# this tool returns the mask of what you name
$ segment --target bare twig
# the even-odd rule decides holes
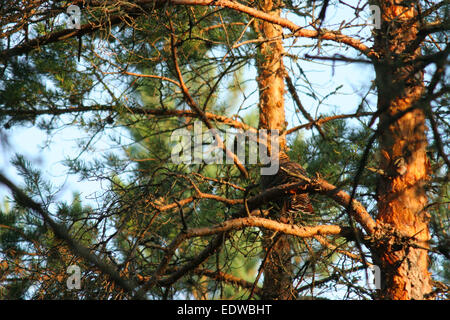
[[[9,188],[13,194],[17,203],[38,213],[50,227],[54,233],[56,237],[64,241],[76,256],[77,255],[81,257],[91,264],[95,266],[105,274],[109,276],[114,282],[127,292],[133,293],[136,287],[134,281],[128,279],[124,279],[112,265],[108,264],[95,255],[89,252],[90,250],[71,237],[65,226],[57,223],[51,218],[47,211],[44,210],[41,205],[30,198],[12,182],[2,174],[0,172],[0,182]],[[140,294],[135,297],[140,299],[144,297]]]
[[[173,33],[171,33],[171,45],[172,55],[176,73],[185,99],[190,108],[198,114],[200,118],[207,127],[207,128],[211,130],[214,136],[217,143],[217,147],[222,149],[226,153],[227,157],[231,158],[236,166],[244,177],[248,179],[249,175],[246,169],[236,155],[227,148],[220,137],[203,110],[201,110],[195,101],[190,94],[188,89],[183,79],[180,68],[178,62],[178,57],[177,50]]]
[[[325,138],[326,140],[326,136],[319,124],[317,124],[312,117],[303,106],[299,97],[296,91],[296,89],[288,73],[289,72],[285,72],[285,78],[288,88],[288,89],[298,108],[306,119],[316,127],[316,128],[324,140]]]

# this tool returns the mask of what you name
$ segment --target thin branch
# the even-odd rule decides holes
[[[13,194],[17,203],[38,213],[50,227],[54,233],[56,237],[64,241],[74,254],[81,257],[91,264],[95,266],[105,274],[109,276],[116,284],[126,291],[131,293],[136,289],[136,284],[131,280],[124,279],[113,266],[103,261],[97,256],[91,253],[89,249],[71,237],[65,226],[59,224],[52,219],[47,211],[44,210],[41,205],[30,198],[12,182],[2,174],[0,172],[0,182],[9,188]],[[144,298],[140,295],[137,295],[136,298]]]
[[[12,48],[0,51],[0,62],[6,62],[9,58],[23,54],[27,54],[33,50],[45,45],[69,39],[69,38],[80,37],[86,34],[89,34],[102,29],[105,27],[105,24],[96,24],[86,23],[81,26],[78,30],[71,29],[67,29],[55,32],[36,38],[26,41],[23,43]],[[120,15],[109,17],[108,25],[115,25],[121,23],[123,18]]]
[[[226,239],[227,233],[219,233],[208,245],[204,250],[193,259],[181,267],[176,271],[167,277],[158,280],[158,285],[165,286],[170,286],[183,276],[192,270],[198,267],[208,259],[212,255],[218,251]]]
[[[282,233],[299,237],[311,237],[315,235],[325,235],[329,234],[338,235],[348,230],[336,225],[323,225],[307,227],[281,223],[268,219],[256,217],[246,217],[228,220],[218,225],[210,227],[196,228],[185,230],[179,233],[166,249],[165,254],[161,260],[156,270],[149,281],[137,292],[141,294],[160,282],[162,276],[165,272],[169,263],[176,251],[186,239],[197,237],[202,237],[216,235],[215,244],[210,244],[194,261],[183,267],[183,271],[179,271],[171,277],[167,284],[172,283],[195,266],[201,263],[218,247],[217,243],[222,239],[224,235],[233,230],[240,230],[249,227],[258,227]]]
[[[167,0],[168,3],[175,5],[190,5],[211,6],[215,6],[227,8],[247,14],[252,17],[260,19],[271,23],[276,24],[288,29],[298,37],[313,38],[319,38],[323,40],[329,40],[346,44],[355,49],[368,56],[374,56],[375,52],[357,39],[344,35],[339,32],[335,32],[326,30],[310,30],[304,29],[291,21],[291,20],[280,17],[278,17],[251,7],[246,6],[238,2],[227,0]],[[159,0],[155,2],[160,2],[163,0]]]
[[[208,277],[218,281],[222,281],[230,284],[236,286],[238,286],[245,289],[252,289],[259,296],[261,296],[262,292],[262,288],[258,287],[253,288],[253,283],[224,272],[220,271],[213,271],[205,269],[195,269],[194,272],[195,274],[208,276]]]
[[[168,5],[191,5],[224,7],[233,10],[247,14],[252,17],[276,24],[288,29],[297,37],[314,38],[319,38],[322,40],[329,40],[346,44],[366,55],[372,57],[376,55],[374,51],[357,39],[344,35],[339,32],[324,30],[312,30],[304,29],[288,19],[275,16],[237,2],[226,0],[143,0],[136,1],[132,4],[126,3],[116,8],[124,13],[120,15],[110,16],[108,20],[100,24],[95,24],[89,23],[82,25],[79,30],[68,29],[52,33],[26,41],[23,43],[12,48],[0,51],[0,62],[4,62],[11,57],[28,53],[44,45],[75,37],[79,37],[100,30],[106,26],[110,27],[122,23],[125,16],[129,17],[138,17],[143,15],[147,12],[136,8],[145,8],[151,6],[150,10],[166,7]],[[90,1],[89,8],[104,7],[104,1]],[[73,1],[73,4],[83,3],[83,0]]]
[[[346,208],[351,208],[350,214],[354,217],[357,222],[361,224],[365,231],[372,235],[375,230],[377,224],[360,202],[356,200],[347,193],[331,184],[325,180],[320,178],[311,179],[298,173],[286,171],[289,174],[303,180],[302,182],[290,183],[268,189],[261,193],[247,200],[248,206],[250,211],[260,207],[261,205],[277,199],[283,194],[289,194],[293,191],[297,193],[305,192],[310,193],[318,193],[329,197],[334,200],[342,206]],[[241,217],[246,215],[246,211],[243,209],[232,216],[236,217]]]
[[[341,271],[343,272],[335,272],[330,276],[319,280],[307,285],[302,286],[295,290],[297,293],[317,287],[322,285],[330,281],[338,280],[342,275],[343,274],[351,273],[354,272],[362,270],[368,268],[365,266],[358,266],[360,267],[353,268],[346,270]]]
[[[303,106],[299,97],[296,91],[296,89],[288,73],[289,72],[285,72],[285,78],[288,88],[288,89],[298,108],[306,119],[315,126],[318,131],[324,140],[327,137],[318,123],[314,121],[312,117]]]
[[[363,259],[359,256],[357,255],[342,249],[341,249],[338,247],[329,242],[325,237],[318,235],[313,238],[316,239],[319,243],[333,251],[340,253],[350,258],[364,263]],[[372,265],[373,264],[367,263],[368,265]]]
[[[222,149],[226,153],[227,157],[231,158],[236,166],[244,177],[248,179],[249,175],[246,169],[236,155],[227,148],[218,134],[216,130],[211,123],[203,110],[201,110],[190,94],[188,89],[184,81],[178,62],[178,57],[177,50],[173,33],[171,33],[171,44],[172,56],[175,68],[176,73],[185,99],[190,108],[198,114],[200,118],[207,127],[207,128],[211,130],[217,143],[217,147]]]
[[[136,73],[127,71],[122,71],[121,73],[128,75],[145,78],[152,78],[170,82],[180,87],[180,86],[179,82],[176,81],[167,77],[155,75],[141,74]],[[109,74],[105,72],[104,74]]]
[[[331,116],[317,119],[305,124],[297,126],[287,130],[285,134],[287,135],[295,132],[304,128],[309,129],[315,124],[320,125],[327,122],[339,119],[353,118],[357,118],[367,116],[371,116],[375,113],[369,112],[360,112],[362,113],[347,114]]]
[[[20,110],[20,118],[25,118],[36,117],[42,115],[59,115],[73,113],[80,113],[94,111],[103,111],[124,112],[141,115],[164,116],[184,117],[195,118],[200,118],[201,116],[195,112],[190,110],[155,109],[135,107],[129,107],[122,109],[112,105],[102,105],[96,104],[96,105],[65,108],[37,109]],[[204,116],[210,120],[224,124],[237,129],[247,130],[256,132],[256,129],[244,123],[225,116],[219,115],[209,112],[205,112]],[[0,115],[18,116],[18,111],[11,109],[0,109]]]
[[[320,60],[335,61],[339,61],[353,63],[357,63],[372,64],[373,62],[369,60],[363,59],[358,59],[346,57],[342,55],[338,54],[334,54],[334,55],[330,57],[316,56],[315,56],[307,54],[306,53],[305,58],[310,59]]]

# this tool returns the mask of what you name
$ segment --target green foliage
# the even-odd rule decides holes
[[[81,61],[77,59],[79,38],[71,38],[44,45],[24,56],[7,58],[0,82],[0,124],[6,128],[32,123],[48,131],[50,139],[65,127],[78,127],[83,138],[76,136],[79,153],[64,162],[69,172],[85,180],[102,182],[94,198],[86,199],[82,193],[75,193],[70,201],[59,201],[58,187],[21,155],[16,155],[12,161],[23,182],[21,186],[26,194],[41,204],[57,222],[67,227],[71,236],[120,273],[122,277],[143,285],[149,282],[161,266],[174,239],[188,229],[217,227],[242,209],[243,205],[233,205],[230,200],[247,199],[259,193],[259,165],[246,165],[250,177],[246,180],[232,164],[173,164],[170,158],[173,145],[171,134],[180,127],[191,131],[198,114],[178,116],[170,112],[192,111],[180,87],[171,44],[175,45],[181,74],[191,97],[200,110],[237,120],[257,129],[258,123],[257,92],[249,92],[257,78],[253,67],[260,58],[258,51],[261,41],[249,16],[232,10],[205,6],[172,6],[165,8],[138,8],[125,12],[121,2],[112,1],[103,7],[85,11],[83,19],[102,25],[97,32],[82,36]],[[127,299],[132,297],[95,267],[73,253],[65,243],[58,239],[38,214],[7,198],[0,211],[0,299]],[[145,293],[152,299],[204,298],[211,299],[248,299],[251,290],[219,278],[224,273],[259,289],[264,277],[257,278],[265,256],[261,243],[261,229],[248,228],[226,234],[221,250],[215,250],[170,285],[155,285]],[[301,163],[310,177],[320,176],[347,192],[351,192],[363,153],[374,131],[363,118],[358,121],[339,119],[321,124],[324,137],[312,127],[312,133],[301,131],[288,137],[290,159]],[[357,287],[357,276],[348,275],[359,262],[348,256],[361,254],[354,242],[340,237],[328,237],[329,247],[313,239],[292,238],[293,282],[297,288],[306,287],[299,295],[312,295],[309,285],[333,275],[333,279],[323,285],[332,291],[338,282],[359,298],[371,297],[365,290]],[[448,184],[436,145],[429,145],[434,175],[428,195],[435,205],[430,207],[434,243],[444,245],[448,239],[448,204]],[[285,66],[293,65],[303,94],[321,106],[330,98],[340,95],[340,86],[321,97],[317,85],[312,81],[296,50],[309,50],[308,45],[293,43],[286,54]],[[172,253],[161,278],[163,282],[203,254],[214,236],[188,238]],[[324,224],[349,225],[347,212],[328,197],[315,194],[311,196],[315,214],[301,217],[299,224],[306,226]],[[376,142],[372,145],[364,170],[358,178],[357,198],[375,218],[376,208],[377,159]],[[46,22],[37,22],[30,30],[30,38],[65,30],[52,15]],[[70,291],[66,288],[67,268],[77,264],[82,270],[82,290]],[[286,0],[284,10],[306,19],[312,15],[310,3]],[[449,280],[448,263],[437,257],[432,268],[443,279]],[[439,123],[444,123],[449,111],[434,105]],[[124,21],[115,25],[108,24],[114,15],[120,15]],[[218,121],[210,121],[220,131],[230,127]],[[357,111],[369,111],[364,97]],[[448,138],[448,127],[442,126],[443,136]],[[427,45],[426,52],[437,52],[433,46]],[[448,99],[444,96],[439,105],[445,106]],[[324,113],[319,116],[325,118],[334,114]],[[23,37],[18,27],[17,39]],[[7,47],[0,39],[0,49]]]
[[[43,221],[32,211],[17,204],[11,207],[9,199],[5,199],[0,215],[0,298],[5,299],[47,298],[57,299],[75,299],[83,297],[75,292],[68,291],[65,283],[67,267],[72,264],[77,264],[81,267],[85,267],[84,263],[71,253],[65,244],[55,237],[53,233]],[[50,184],[42,178],[41,173],[22,157],[19,154],[13,162],[24,181],[25,190],[30,197],[40,198],[41,202],[51,207],[50,202],[55,204],[55,215],[60,222],[71,222],[69,233],[79,241],[88,246],[97,238],[98,234],[94,225],[89,219],[91,208],[83,206],[80,200],[79,194],[74,194],[72,203],[54,201],[54,191]]]

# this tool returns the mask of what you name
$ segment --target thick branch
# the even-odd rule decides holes
[[[328,234],[338,235],[347,230],[336,225],[322,225],[309,227],[286,224],[268,219],[256,217],[247,217],[245,218],[238,218],[226,221],[218,225],[211,227],[195,228],[182,231],[178,235],[167,248],[166,252],[159,265],[152,277],[138,292],[143,293],[154,285],[161,282],[165,285],[169,285],[178,279],[190,270],[202,263],[213,252],[218,248],[222,238],[230,231],[243,229],[247,227],[258,227],[282,233],[299,237],[311,237],[317,235],[330,235]],[[183,242],[190,238],[197,237],[209,236],[216,235],[216,239],[195,259],[167,279],[163,280],[160,279],[164,274],[170,261],[177,250]]]
[[[297,25],[288,19],[277,17],[251,7],[246,6],[240,3],[228,0],[144,0],[137,1],[131,5],[124,5],[114,9],[123,11],[122,15],[111,16],[107,22],[100,24],[93,24],[89,23],[82,25],[79,30],[68,29],[47,34],[47,35],[32,39],[25,42],[10,49],[0,51],[0,62],[4,62],[9,58],[27,53],[44,45],[56,42],[70,38],[82,36],[86,34],[90,34],[103,28],[106,26],[110,27],[123,22],[123,18],[126,14],[130,17],[137,17],[145,14],[146,10],[137,10],[139,6],[143,8],[155,9],[170,5],[186,5],[213,6],[222,7],[241,12],[262,20],[279,25],[290,30],[296,37],[315,38],[319,38],[323,40],[329,40],[346,44],[366,55],[373,56],[374,52],[360,41],[351,37],[342,34],[338,32],[319,30],[307,30]],[[104,7],[104,2],[100,1],[93,1],[89,4],[89,8]],[[74,4],[81,3],[81,1],[74,1]]]
[[[88,23],[82,25],[80,29],[76,30],[72,29],[67,29],[55,32],[36,38],[26,41],[22,44],[16,46],[10,49],[0,51],[0,62],[4,62],[11,57],[29,53],[29,52],[42,46],[71,38],[78,37],[95,32],[105,27],[103,24],[95,24]],[[121,16],[112,16],[109,21],[108,25],[114,25],[118,24],[123,21]]]
[[[118,109],[111,105],[93,105],[91,106],[83,106],[67,108],[59,108],[30,110],[21,110],[19,114],[17,110],[9,109],[0,109],[0,115],[7,115],[12,117],[17,116],[28,119],[28,118],[35,117],[42,115],[59,115],[73,113],[80,113],[94,111],[118,111]],[[190,110],[180,110],[156,109],[133,107],[129,107],[122,109],[120,109],[120,112],[125,112],[133,114],[159,116],[167,116],[197,118],[202,117],[197,113]],[[211,121],[221,123],[237,129],[257,131],[256,129],[244,123],[222,115],[218,115],[210,112],[204,112],[204,116]]]
[[[268,203],[277,199],[284,194],[291,194],[292,191],[299,192],[317,193],[325,195],[336,201],[337,203],[346,208],[350,205],[351,213],[359,224],[370,234],[375,230],[376,223],[360,202],[354,199],[350,202],[351,198],[349,194],[326,181],[322,179],[311,179],[293,172],[287,173],[298,177],[305,181],[297,183],[292,183],[286,184],[265,190],[259,194],[246,200],[247,208],[243,208],[232,216],[235,218],[241,218],[247,216],[249,212],[259,208],[264,204]],[[213,199],[228,204],[235,205],[244,203],[244,199],[229,199],[210,194],[200,193],[199,192],[196,198]],[[177,208],[179,204],[185,205],[195,200],[195,196],[178,201],[179,202],[156,207],[155,208],[161,211],[171,210]],[[200,234],[197,236],[204,236],[208,234]],[[213,230],[211,234],[218,233]],[[201,229],[192,229],[196,231]],[[211,230],[211,228],[206,229]],[[201,233],[202,231],[197,231]]]
[[[367,55],[373,55],[373,51],[358,40],[342,34],[338,32],[326,31],[306,30],[292,22],[291,20],[275,16],[242,4],[241,3],[228,0],[168,0],[169,4],[180,5],[190,5],[213,6],[217,6],[227,8],[244,13],[256,18],[279,25],[290,30],[296,37],[315,38],[319,37],[323,40],[331,40],[337,42],[346,44]]]
[[[243,229],[247,227],[258,227],[291,235],[303,238],[311,237],[315,235],[339,235],[344,230],[340,226],[334,225],[302,226],[287,224],[264,218],[256,217],[247,217],[245,218],[239,218],[226,221],[217,226],[190,229],[185,232],[183,236],[187,238],[205,236],[213,235],[222,232]]]
[[[364,206],[358,201],[352,198],[348,193],[344,191],[339,189],[333,185],[322,179],[319,179],[310,187],[314,189],[308,192],[317,192],[328,196],[343,206],[352,210],[350,212],[355,219],[369,234],[373,234],[377,225],[375,221],[366,210]]]

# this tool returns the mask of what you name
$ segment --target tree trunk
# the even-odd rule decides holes
[[[428,270],[428,257],[427,250],[430,237],[428,226],[428,214],[425,210],[427,199],[424,186],[428,177],[429,165],[426,153],[427,140],[426,135],[426,117],[422,106],[414,108],[424,91],[423,71],[416,71],[414,63],[406,64],[420,55],[420,46],[412,49],[408,47],[417,39],[417,23],[408,26],[406,21],[418,16],[414,6],[417,2],[408,7],[394,4],[396,0],[380,0],[377,4],[381,7],[382,23],[375,39],[375,50],[380,53],[380,63],[376,64],[376,77],[378,93],[379,128],[382,133],[379,140],[380,146],[380,167],[385,173],[380,179],[378,189],[378,221],[381,227],[374,252],[376,257],[376,262],[381,269],[382,283],[379,299],[424,299],[431,290],[431,279]],[[404,116],[398,117],[404,110],[409,110]]]
[[[285,128],[285,112],[284,95],[285,91],[283,58],[282,27],[267,22],[261,21],[254,24],[256,32],[264,39],[277,39],[263,42],[259,48],[257,60],[259,95],[259,126],[262,129],[273,130],[279,130],[280,134]],[[289,236],[284,235],[280,236],[274,236],[272,232],[264,231],[263,246],[267,256],[265,261],[264,270],[264,278],[262,299],[281,299],[283,300],[295,298],[292,294],[292,277],[291,246],[289,240]],[[280,11],[278,8],[280,1],[265,0],[260,2],[260,10],[279,17]],[[285,138],[280,135],[279,145],[280,151],[284,150],[286,145]],[[278,212],[276,217],[271,217],[283,220],[282,212]]]

